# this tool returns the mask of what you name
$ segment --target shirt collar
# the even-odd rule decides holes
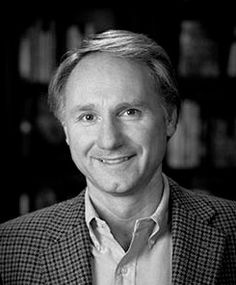
[[[98,218],[99,217],[93,205],[92,204],[91,200],[89,196],[88,190],[86,187],[85,198],[85,219],[87,227],[90,229],[90,225],[91,221],[95,218]]]
[[[161,200],[155,211],[150,217],[155,223],[160,224],[165,220],[168,213],[168,208],[170,192],[169,183],[167,178],[165,174],[162,174],[163,180],[163,192]]]

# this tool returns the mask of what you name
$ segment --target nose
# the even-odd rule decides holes
[[[102,149],[111,150],[119,148],[122,144],[123,137],[122,133],[121,128],[118,123],[119,122],[115,122],[115,120],[111,118],[106,118],[108,119],[103,119],[100,123],[99,134],[98,132],[97,143],[98,147]]]

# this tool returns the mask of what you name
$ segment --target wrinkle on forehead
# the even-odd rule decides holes
[[[136,62],[130,59],[126,59],[114,56],[107,53],[96,53],[94,54],[90,54],[83,58],[77,65],[72,72],[68,80],[67,85],[71,85],[71,82],[74,77],[79,78],[83,78],[88,85],[93,79],[90,75],[96,76],[97,83],[103,84],[103,86],[106,86],[108,80],[107,80],[110,74],[114,77],[114,81],[118,83],[122,81],[125,83],[129,77],[129,84],[133,84],[135,88],[137,80],[142,81],[144,85],[152,86],[155,90],[155,86],[153,78],[148,67],[142,63]]]

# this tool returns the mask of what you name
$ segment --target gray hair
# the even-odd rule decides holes
[[[64,59],[56,71],[49,85],[49,92],[48,101],[50,109],[59,120],[63,122],[63,112],[65,104],[65,99],[64,90],[69,77],[76,65],[88,54],[101,52],[108,53],[114,56],[129,59],[146,65],[149,69],[154,82],[155,87],[160,91],[160,95],[164,106],[170,115],[175,108],[177,110],[177,114],[179,113],[180,103],[180,99],[176,82],[174,71],[169,57],[164,49],[146,35],[122,30],[109,30],[104,32],[83,40],[80,47],[65,54]]]

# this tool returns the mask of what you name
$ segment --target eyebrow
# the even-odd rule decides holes
[[[116,109],[120,110],[118,109],[128,108],[137,107],[148,108],[148,104],[146,102],[138,100],[135,100],[131,102],[122,102],[116,105]]]
[[[117,104],[114,109],[117,110],[134,107],[137,107],[148,108],[148,104],[145,102],[141,100],[134,100],[131,102],[122,102]],[[70,111],[70,115],[73,117],[74,116],[79,112],[95,110],[97,106],[96,104],[90,103],[92,104],[80,105],[82,104],[74,106]]]
[[[90,111],[95,109],[96,107],[96,105],[94,104],[87,104],[85,105],[77,105],[73,107],[70,111],[71,112],[69,112],[72,117],[78,113],[78,112],[85,111]]]

